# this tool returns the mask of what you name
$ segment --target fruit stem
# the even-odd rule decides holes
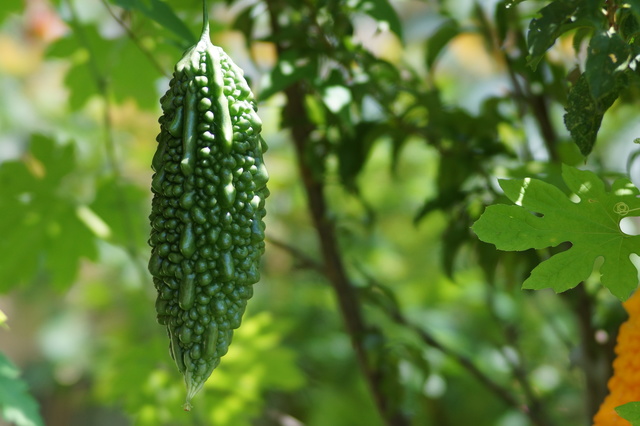
[[[210,29],[209,24],[208,11],[207,0],[203,0],[203,24],[201,36],[201,39],[208,38],[209,38],[209,31]]]

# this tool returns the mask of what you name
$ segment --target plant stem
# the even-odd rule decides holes
[[[301,118],[300,111],[304,111],[303,98],[303,91],[299,83],[285,91],[287,102],[284,115],[299,122],[292,129],[293,139],[298,160],[299,172],[302,178],[307,196],[310,213],[320,242],[325,274],[334,288],[338,303],[347,331],[350,335],[359,365],[366,378],[378,409],[388,425],[393,426],[407,425],[408,421],[399,413],[389,413],[387,398],[382,388],[383,378],[383,373],[371,365],[364,345],[364,341],[369,331],[364,321],[356,292],[349,280],[346,273],[338,244],[334,225],[328,218],[328,210],[322,182],[317,179],[308,163],[307,144],[313,127],[305,120]]]
[[[527,413],[534,423],[538,421],[544,424],[551,424],[543,403],[535,392],[533,387],[530,382],[526,364],[525,355],[521,349],[519,341],[519,331],[515,325],[507,321],[502,320],[496,311],[495,300],[496,288],[495,283],[487,283],[487,305],[492,318],[502,332],[503,338],[505,343],[515,350],[518,360],[514,360],[506,354],[503,354],[509,365],[513,376],[519,383],[523,391],[528,408]]]
[[[552,424],[541,411],[534,409],[523,404],[513,396],[513,392],[509,389],[497,383],[475,365],[471,359],[460,353],[444,345],[427,331],[416,325],[411,323],[403,316],[401,312],[397,310],[389,313],[395,322],[415,332],[427,345],[437,349],[447,356],[451,358],[479,381],[482,385],[508,405],[526,415],[531,420],[531,424],[538,426],[549,426]]]
[[[208,7],[207,0],[203,0],[203,24],[201,38],[208,38],[211,36],[209,35],[210,29],[208,13]]]
[[[302,179],[312,220],[320,243],[324,266],[324,272],[334,289],[340,311],[347,331],[350,336],[359,366],[364,375],[375,404],[381,417],[387,426],[402,426],[409,425],[409,420],[399,411],[391,412],[390,401],[383,388],[385,377],[383,371],[372,365],[365,348],[365,340],[371,330],[365,323],[356,291],[347,276],[340,251],[334,224],[329,219],[323,183],[314,173],[308,153],[310,137],[315,127],[308,119],[304,99],[306,92],[303,83],[297,82],[285,90],[286,102],[283,113],[283,119],[290,127],[300,175]],[[271,0],[267,2],[269,10],[272,34],[281,33],[278,18],[282,12],[282,3],[278,0]],[[286,47],[279,43],[276,48],[281,55]]]

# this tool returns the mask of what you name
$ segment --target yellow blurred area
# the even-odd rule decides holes
[[[274,67],[277,55],[276,47],[274,43],[268,42],[258,41],[251,44],[251,56],[258,66],[269,67]]]
[[[465,69],[465,73],[470,73],[479,76],[490,76],[498,72],[504,68],[504,62],[501,55],[488,53],[486,42],[480,33],[475,33],[465,32],[454,38],[450,43],[448,48],[457,63]]]
[[[58,39],[69,30],[67,26],[48,1],[44,0],[26,0],[25,13],[21,16],[13,16],[13,26],[20,30],[0,34],[0,73],[18,76],[22,76],[35,70],[41,62],[44,51],[47,45]]]
[[[397,63],[401,60],[404,53],[404,47],[396,35],[390,31],[381,31],[374,20],[369,18],[355,19],[355,27],[354,42],[362,45],[376,56],[391,63]]]
[[[34,45],[18,39],[9,35],[0,34],[0,73],[16,76],[24,76],[34,71],[40,64],[42,60],[42,49]]]

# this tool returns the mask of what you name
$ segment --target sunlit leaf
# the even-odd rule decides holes
[[[573,202],[557,187],[535,179],[501,180],[500,184],[508,198],[518,205],[490,205],[472,228],[481,240],[494,244],[498,249],[508,251],[520,251],[532,248],[540,249],[570,242],[570,248],[553,256],[536,267],[524,283],[522,288],[533,289],[552,288],[558,293],[574,287],[591,275],[595,260],[601,256],[605,258],[600,270],[602,284],[621,300],[626,300],[637,286],[637,271],[630,258],[630,254],[640,254],[640,236],[627,235],[620,230],[620,221],[625,217],[640,216],[640,191],[627,179],[617,179],[613,185],[611,192],[606,192],[604,184],[594,173],[563,166],[563,179],[570,190],[581,199],[578,203]]]

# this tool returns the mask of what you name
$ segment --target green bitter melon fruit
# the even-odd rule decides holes
[[[177,64],[167,92],[160,100],[163,113],[159,120],[161,130],[157,138],[158,146],[152,161],[153,176],[151,186],[153,194],[150,243],[152,250],[149,266],[158,295],[156,303],[157,321],[168,329],[170,352],[185,380],[187,391],[185,410],[190,409],[190,401],[201,388],[228,349],[235,328],[239,328],[247,301],[253,294],[252,285],[260,280],[259,263],[264,250],[264,225],[267,174],[262,155],[267,146],[259,135],[262,126],[253,96],[240,68],[236,66],[223,50],[211,44],[205,6],[205,22],[200,40],[185,52]]]

